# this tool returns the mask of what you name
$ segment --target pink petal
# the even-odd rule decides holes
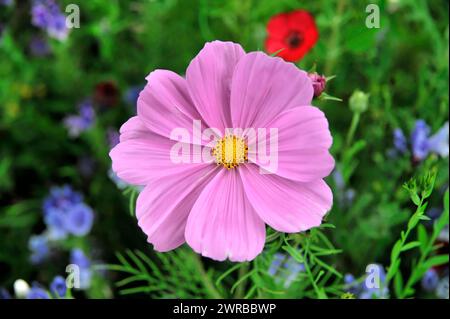
[[[231,90],[231,114],[233,127],[246,128],[262,128],[277,115],[289,108],[306,105],[310,105],[313,95],[313,89],[312,84],[308,77],[306,72],[299,70],[294,64],[286,62],[278,57],[271,57],[261,52],[251,52],[240,59],[235,69],[232,81]]]
[[[252,152],[253,156],[249,156],[250,159],[256,159],[255,163],[266,168],[266,170],[280,176],[302,182],[307,182],[323,178],[329,175],[333,169],[335,163],[333,158],[328,151],[332,143],[332,138],[329,129],[327,120],[323,112],[315,107],[307,106],[293,108],[285,111],[279,115],[272,122],[268,124],[267,136],[266,141],[274,141],[274,136],[269,134],[269,128],[278,128],[278,165],[269,170],[268,164],[262,165],[259,161],[256,153]],[[256,147],[250,147],[250,150],[256,150]]]
[[[238,172],[234,170],[221,169],[211,182],[206,186],[192,209],[188,219],[185,235],[186,241],[195,251],[213,259],[223,261],[228,257],[231,261],[241,261],[252,260],[262,251],[265,240],[265,226],[248,201],[245,194]]]
[[[173,72],[165,70],[155,70],[146,77],[148,83],[140,94],[137,104],[137,112],[139,117],[149,130],[155,133],[169,138],[174,128],[183,128],[192,133],[193,120],[202,120],[194,106],[189,96],[185,79]]]
[[[196,106],[198,111],[210,128],[216,128],[224,133],[224,128],[231,127],[230,106],[230,90],[232,77],[235,66],[245,53],[240,45],[230,42],[214,41],[206,44],[200,52],[191,62],[186,71],[186,78],[188,85],[190,95]]]
[[[283,232],[295,232],[304,231],[320,225],[324,216],[330,209],[332,205],[333,199],[331,190],[322,179],[306,183],[297,182],[274,175],[261,175],[258,170],[258,167],[252,164],[239,167],[239,170],[247,197],[250,202],[262,220],[276,230]]]
[[[185,242],[184,236],[185,228],[188,216],[194,204],[202,190],[206,185],[215,175],[217,171],[214,166],[198,167],[188,167],[183,171],[153,180],[145,188],[138,197],[136,209],[136,216],[138,220],[138,224],[143,231],[148,237],[148,242],[154,245],[154,249],[162,252],[171,250],[176,248]]]
[[[187,167],[206,166],[211,164],[203,163],[198,164],[190,163],[173,163],[170,155],[171,149],[176,142],[148,130],[139,117],[133,117],[124,124],[121,129],[120,143],[111,150],[109,154],[112,160],[112,168],[119,178],[130,184],[139,185],[147,185],[150,179],[166,176],[168,174],[175,174],[179,172],[183,172]],[[187,144],[192,154],[198,150]]]

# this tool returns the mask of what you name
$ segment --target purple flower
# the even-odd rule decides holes
[[[86,123],[83,119],[83,118],[77,115],[69,115],[71,116],[67,116],[64,120],[64,124],[68,130],[69,136],[72,137],[77,137],[89,127]]]
[[[449,122],[447,121],[435,134],[428,139],[428,144],[430,151],[440,155],[442,157],[448,157],[449,153]]]
[[[61,14],[56,14],[50,22],[48,26],[47,31],[50,37],[52,37],[61,41],[65,40],[68,36],[69,30],[66,25],[66,19],[65,15]]]
[[[344,278],[344,282],[347,286],[348,285],[352,284],[355,280],[354,276],[351,274],[345,274]]]
[[[364,287],[354,279],[356,278],[351,274],[347,273],[349,274],[345,274],[344,279],[344,289],[349,292],[355,295],[361,294],[360,293],[362,289]]]
[[[400,128],[396,128],[393,133],[394,143],[394,145],[395,149],[401,153],[406,153],[408,148],[407,145],[407,141],[405,136],[403,132]]]
[[[80,283],[80,289],[86,289],[90,287],[92,277],[91,262],[84,253],[81,249],[73,249],[71,252],[71,263],[76,265],[79,267]]]
[[[89,233],[92,227],[94,216],[92,209],[88,206],[83,203],[80,203],[70,209],[67,214],[65,223],[65,227],[69,233],[78,236],[84,236]]]
[[[30,260],[32,264],[38,264],[44,261],[49,256],[50,252],[50,250],[48,246],[48,240],[46,236],[42,235],[35,235],[30,237],[28,244],[28,246],[31,252]]]
[[[109,128],[107,131],[108,142],[109,146],[111,149],[115,147],[120,141],[120,136],[119,132],[115,129],[113,128]]]
[[[83,251],[83,250],[76,248],[71,251],[71,257],[70,259],[72,264],[76,264],[78,267],[83,268],[85,269],[90,268],[91,264],[90,260],[87,257]]]
[[[67,213],[63,211],[51,210],[44,216],[44,221],[48,229],[48,237],[52,240],[60,240],[66,238],[68,234],[65,223],[66,215]]]
[[[93,223],[93,213],[91,208],[82,202],[82,196],[80,193],[73,191],[70,186],[64,185],[66,186],[52,188],[49,196],[44,201],[44,221],[48,229],[49,238],[56,240],[65,238],[68,234],[72,234],[76,236],[85,236],[90,230]]]
[[[415,127],[411,135],[411,141],[413,154],[415,158],[419,160],[423,160],[427,156],[429,152],[429,147],[428,136],[430,133],[430,127],[426,124],[424,120],[416,120]]]
[[[388,287],[385,287],[384,284],[386,278],[386,274],[382,265],[376,264],[372,264],[377,268],[377,272],[367,275],[365,280],[362,285],[362,290],[359,295],[359,299],[385,299],[389,297],[389,291]],[[369,278],[369,276],[373,276],[373,278]],[[377,274],[380,277],[376,277]]]
[[[62,276],[56,276],[50,285],[50,291],[56,296],[60,298],[64,297],[66,294],[67,288],[65,280]]]
[[[31,40],[29,44],[29,47],[32,55],[40,57],[48,55],[50,52],[50,48],[46,39],[42,38],[43,37],[34,36]]]
[[[32,24],[37,27],[40,28],[46,28],[49,22],[50,16],[48,10],[44,4],[42,4],[38,3],[38,4],[33,5],[31,10],[32,20]]]
[[[43,206],[44,215],[48,213],[48,212],[52,210],[61,211],[66,211],[76,204],[81,203],[83,199],[81,194],[73,190],[71,186],[65,185],[61,187],[52,187],[50,190],[50,194],[45,198]]]
[[[49,238],[56,240],[62,239],[66,237],[68,233],[66,226],[66,217],[68,213],[73,207],[82,202],[82,196],[80,193],[76,192],[68,185],[64,185],[63,187],[52,187],[49,196],[46,197],[43,205],[44,221],[48,229]]]
[[[95,115],[94,109],[91,100],[84,100],[78,107],[78,114],[74,115],[70,115],[65,118],[63,122],[69,132],[69,136],[73,137],[77,137],[83,132],[89,129],[94,123]]]
[[[308,75],[312,83],[314,91],[314,97],[319,97],[325,89],[326,85],[326,77],[315,72],[308,74]]]
[[[26,298],[29,299],[50,299],[50,296],[46,290],[35,284],[30,290],[27,295]]]
[[[66,25],[66,17],[61,11],[57,3],[53,0],[34,0],[32,3],[31,13],[32,17],[32,24],[37,27],[46,31],[50,37],[55,38],[59,40],[65,40],[67,37],[69,31]]]
[[[427,270],[423,277],[421,281],[422,286],[425,291],[430,292],[434,291],[438,285],[439,281],[439,277],[436,271],[436,270],[432,269],[432,268]]]

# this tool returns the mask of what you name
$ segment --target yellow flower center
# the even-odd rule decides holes
[[[233,135],[228,135],[217,141],[217,142],[212,151],[212,154],[215,158],[217,165],[222,165],[229,170],[238,166],[242,163],[247,162],[248,158],[248,147],[244,139]]]

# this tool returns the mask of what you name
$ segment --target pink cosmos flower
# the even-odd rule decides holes
[[[130,184],[145,185],[137,200],[136,214],[139,225],[157,251],[169,251],[187,242],[196,252],[216,260],[244,261],[253,259],[262,251],[265,241],[265,223],[279,232],[300,232],[319,225],[332,204],[332,192],[323,179],[334,169],[334,160],[328,151],[333,142],[324,113],[311,105],[314,91],[307,73],[277,57],[271,57],[261,52],[245,53],[240,45],[229,42],[215,41],[207,44],[187,67],[186,79],[168,70],[156,70],[147,76],[148,83],[139,96],[136,116],[128,120],[121,128],[120,142],[110,153],[114,170],[119,177]],[[215,146],[202,141],[203,147],[209,147],[217,162],[185,163],[174,164],[169,153],[176,142],[170,138],[173,128],[186,128],[192,132],[193,120],[201,120],[203,125],[221,131]],[[260,174],[260,162],[250,160],[251,145],[240,135],[224,135],[225,128],[278,128],[278,168],[274,174]],[[218,144],[232,146],[232,164],[220,160]]]

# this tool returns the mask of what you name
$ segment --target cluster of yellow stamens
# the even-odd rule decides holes
[[[229,170],[238,166],[243,163],[248,162],[248,147],[244,139],[233,135],[227,135],[221,139],[217,141],[217,142],[212,151],[212,155],[215,157],[217,165],[222,165]]]

